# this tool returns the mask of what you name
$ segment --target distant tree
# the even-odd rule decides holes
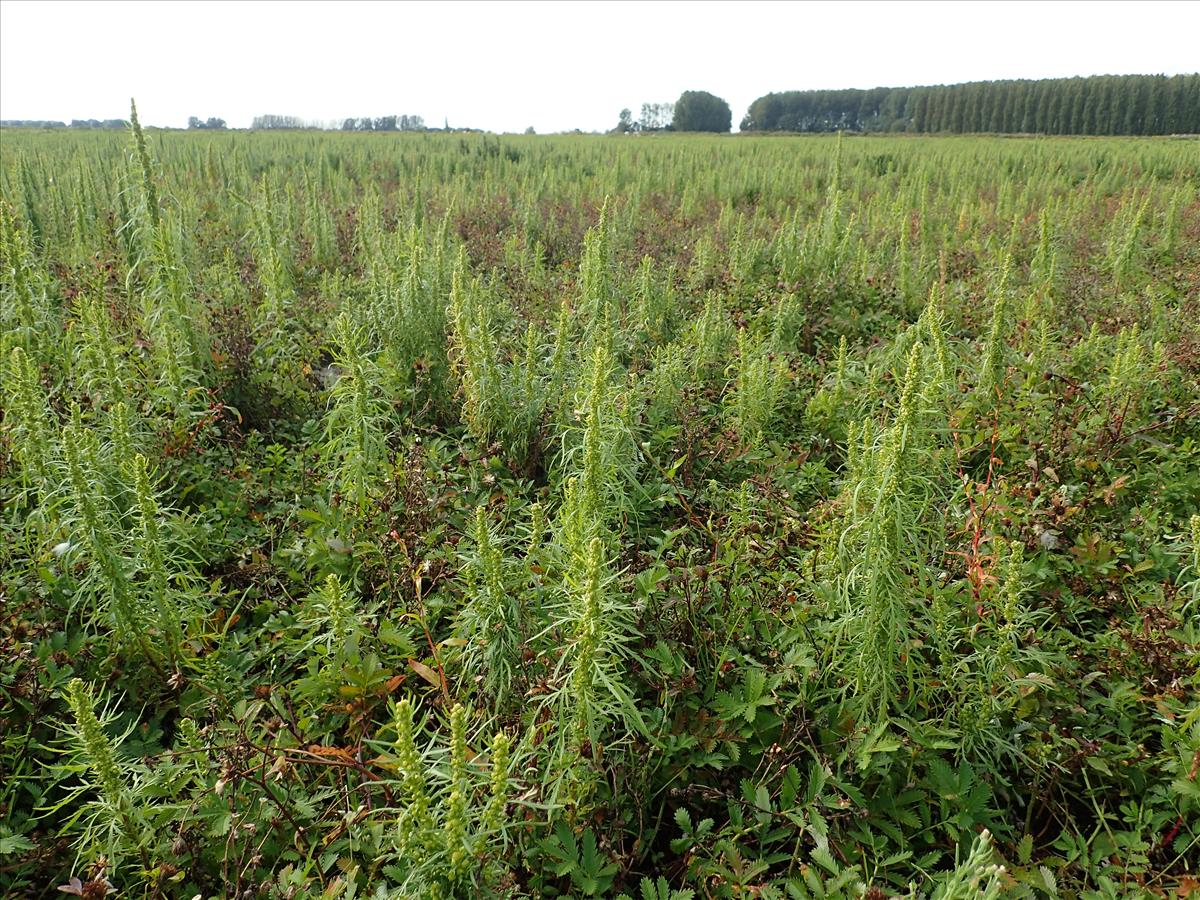
[[[641,115],[637,124],[637,129],[641,131],[658,131],[671,127],[674,110],[674,104],[668,103],[643,103],[641,110]]]
[[[614,133],[627,133],[633,130],[633,126],[632,113],[630,109],[626,108],[621,110],[617,126],[613,130]]]
[[[212,117],[202,121],[199,117],[193,116],[188,119],[187,129],[221,130],[225,130],[227,127],[225,120],[217,117]]]
[[[63,128],[67,127],[65,122],[60,121],[38,120],[0,120],[0,127],[13,128]]]
[[[426,127],[422,116],[414,115],[401,115],[399,118],[399,130],[409,132],[425,131]]]
[[[536,133],[534,126],[530,125],[525,129],[524,134],[529,135],[535,135]]]
[[[251,128],[257,130],[288,130],[301,129],[307,127],[303,120],[295,116],[273,115],[269,114],[253,117]]]
[[[732,120],[731,109],[726,101],[705,91],[684,91],[674,105],[672,123],[672,127],[677,131],[724,133],[730,131]]]
[[[397,115],[386,116],[379,117],[374,120],[374,130],[382,132],[389,131],[397,131]]]

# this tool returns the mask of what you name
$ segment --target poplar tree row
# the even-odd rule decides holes
[[[1200,132],[1200,74],[1171,76],[1155,75],[1102,76],[1061,79],[993,81],[921,87],[799,91],[766,94],[753,102],[741,124],[742,131],[780,131],[803,132],[866,131],[1033,133],[1064,135],[1162,135]]]

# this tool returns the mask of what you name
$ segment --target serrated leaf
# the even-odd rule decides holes
[[[210,837],[222,837],[229,833],[232,823],[233,814],[226,809],[219,814],[213,817],[212,823],[206,833]]]
[[[0,838],[0,857],[11,856],[34,849],[36,845],[23,835],[8,835]]]
[[[686,808],[680,807],[675,811],[674,820],[678,827],[686,834],[691,834],[693,830],[692,820],[690,814]]]
[[[811,853],[811,858],[819,865],[832,875],[838,874],[839,868],[830,850],[826,847],[815,847]]]
[[[809,805],[817,798],[826,783],[827,777],[825,771],[819,764],[814,762],[810,774],[804,797],[804,805]]]
[[[1027,865],[1030,861],[1032,855],[1033,845],[1033,837],[1027,833],[1020,841],[1017,846],[1017,853],[1019,862],[1023,865]]]
[[[1046,889],[1052,897],[1058,897],[1057,881],[1052,871],[1047,866],[1043,865],[1038,867]]]

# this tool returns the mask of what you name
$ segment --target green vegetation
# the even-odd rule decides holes
[[[1032,898],[1184,897],[1196,889],[1200,853],[1200,158],[1192,141],[1132,139],[578,137],[325,133],[143,132],[133,131],[4,132],[0,184],[0,891],[4,896],[244,897]]]
[[[673,112],[672,126],[675,131],[727,133],[731,129],[732,115],[728,102],[712,94],[704,91],[684,91],[674,105]]]
[[[743,131],[832,132],[841,131],[906,131],[922,133],[1029,133],[1063,135],[1160,135],[1200,133],[1200,74],[1169,76],[1155,75],[1097,76],[1054,79],[997,81],[919,87],[796,91],[769,94],[754,100],[740,126]]]

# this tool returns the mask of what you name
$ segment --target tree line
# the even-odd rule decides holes
[[[0,127],[29,128],[61,128],[84,129],[112,129],[127,128],[129,124],[126,120],[118,119],[99,120],[93,119],[72,119],[69,123],[55,120],[0,120]]]
[[[338,129],[344,131],[371,132],[415,132],[431,130],[425,124],[423,117],[415,115],[392,115],[377,117],[350,117],[332,123],[305,120],[295,116],[277,115],[259,115],[252,120],[251,129],[256,130]]]
[[[1156,75],[1100,76],[1053,79],[973,82],[953,85],[891,88],[799,91],[766,94],[753,102],[741,124],[742,131],[829,132],[846,131],[1036,133],[1062,135],[1152,135],[1200,133],[1200,74],[1172,76]]]
[[[374,118],[345,118],[341,126],[342,131],[410,132],[427,130],[423,117],[415,115],[393,115]]]
[[[731,109],[726,101],[706,91],[684,91],[675,103],[643,103],[640,118],[634,122],[631,110],[627,108],[621,111],[617,125],[612,129],[612,133],[628,133],[666,131],[683,131],[725,133],[730,130],[732,122]]]

